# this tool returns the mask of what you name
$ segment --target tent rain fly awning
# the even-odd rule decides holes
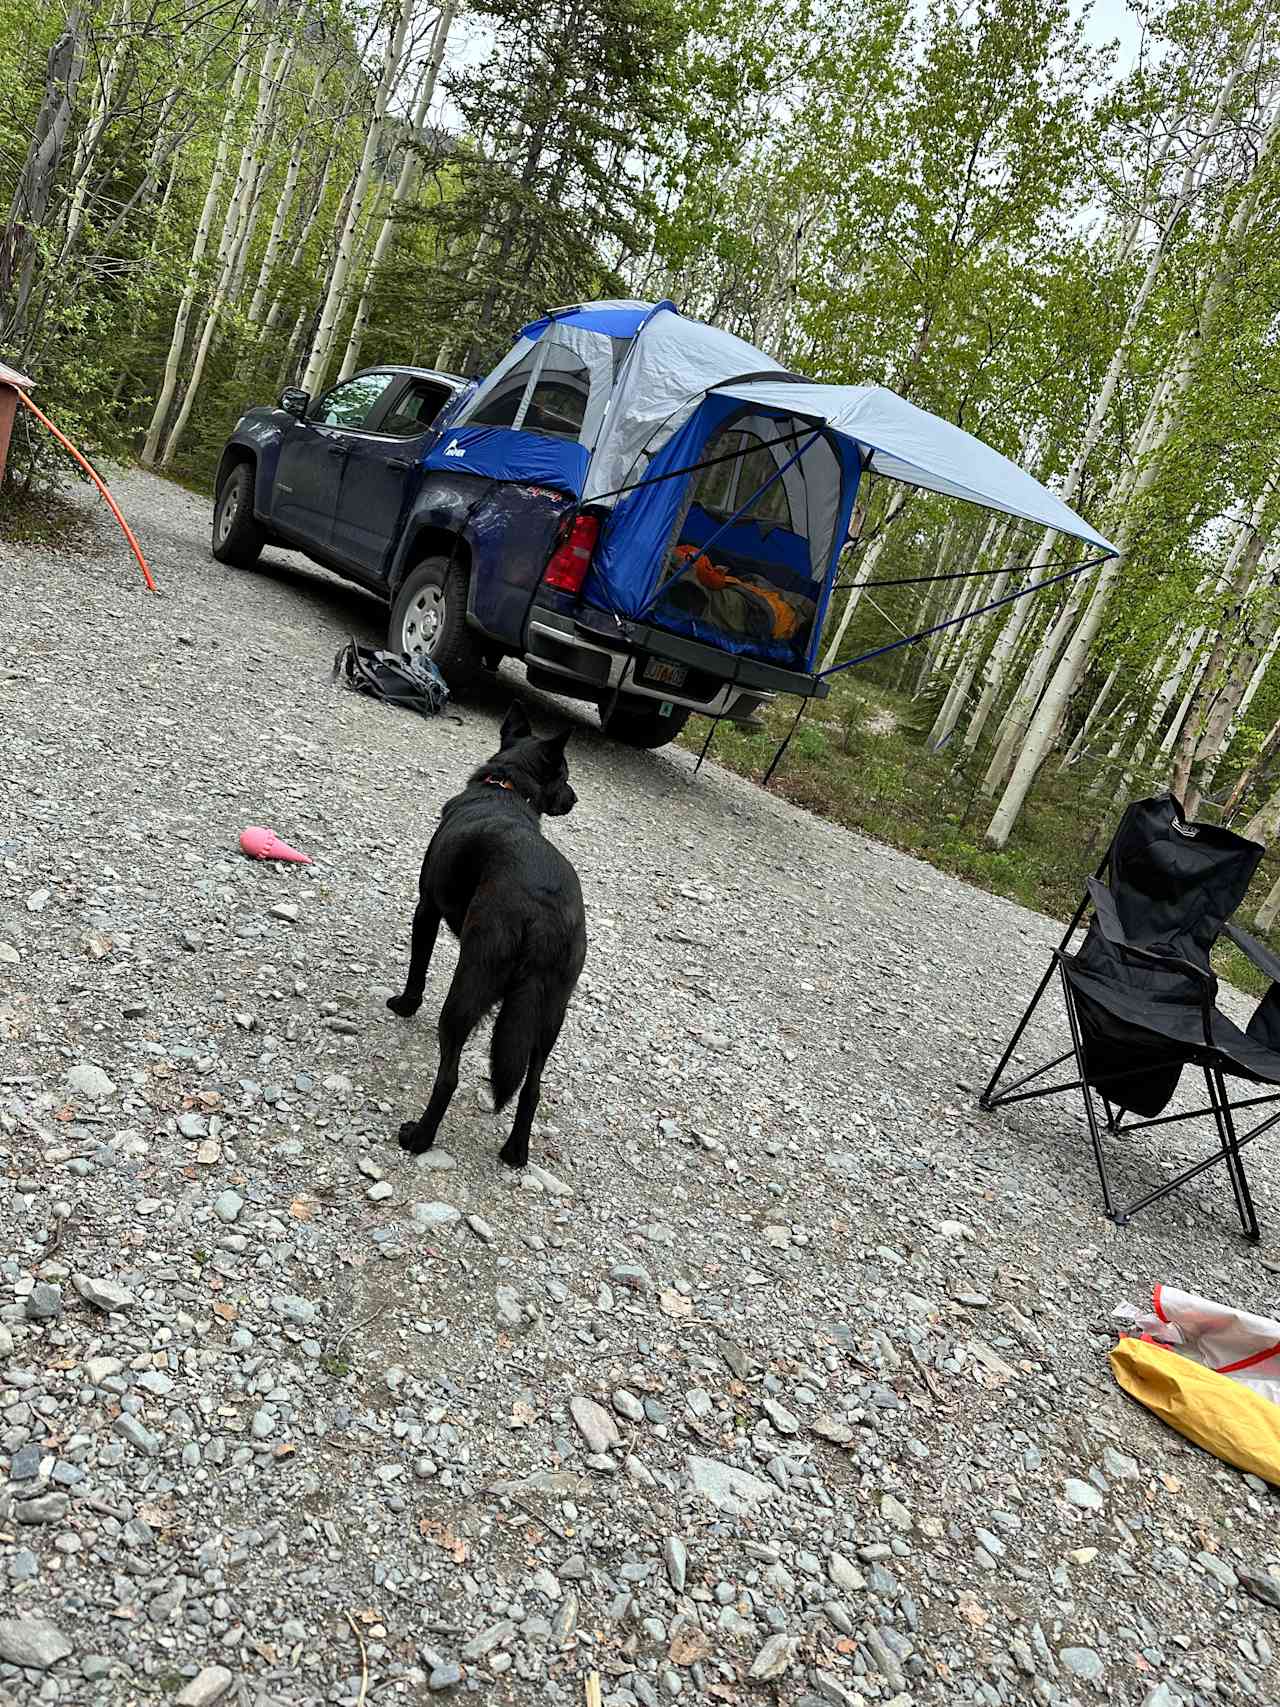
[[[745,381],[723,381],[713,389],[742,402],[787,412],[853,440],[863,452],[864,466],[878,475],[1030,521],[1085,542],[1110,557],[1120,551],[1032,476],[967,432],[920,409],[883,387],[823,384],[779,376],[778,380],[756,376]]]

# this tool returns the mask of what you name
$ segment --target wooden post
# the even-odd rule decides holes
[[[33,382],[28,377],[0,363],[0,486],[2,488],[12,428],[18,405],[17,390],[29,390]]]

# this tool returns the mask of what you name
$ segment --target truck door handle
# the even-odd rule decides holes
[[[387,466],[394,469],[406,470],[410,469],[413,465],[412,461],[407,458],[395,457],[387,458]]]
[[[341,445],[329,445],[327,449],[328,454],[337,457],[345,457],[348,453],[348,447]]]

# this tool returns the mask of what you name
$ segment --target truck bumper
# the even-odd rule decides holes
[[[530,613],[525,650],[526,661],[539,677],[569,696],[603,702],[616,693],[680,707],[709,716],[745,722],[779,692],[824,698],[829,688],[810,677],[732,655],[641,624],[621,623],[591,611],[570,615],[536,603]]]

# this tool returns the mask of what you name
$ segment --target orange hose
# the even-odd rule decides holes
[[[18,398],[69,452],[87,473],[108,504],[138,562],[147,587],[152,593],[157,590],[149,568],[135,537],[108,488],[96,471],[84,456],[31,399],[23,388],[15,387]]]

